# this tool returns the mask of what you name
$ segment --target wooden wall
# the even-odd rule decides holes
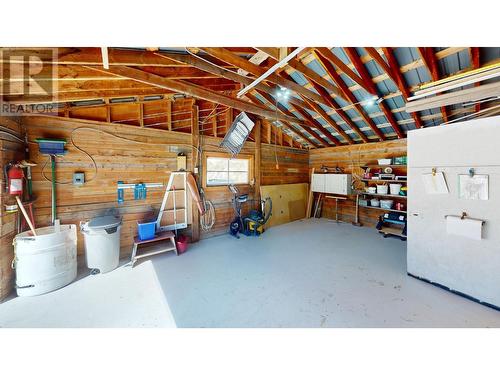
[[[399,140],[335,147],[310,150],[310,168],[315,168],[317,172],[323,165],[330,167],[340,167],[344,169],[345,173],[352,173],[361,176],[363,172],[360,166],[376,163],[377,159],[384,158],[390,158],[396,156],[406,155],[407,151],[406,144],[406,139],[399,139]],[[339,214],[341,220],[348,222],[354,221],[355,215],[355,197],[354,195],[345,201],[339,201]],[[362,224],[370,226],[375,226],[382,211],[364,208],[360,208],[360,212],[359,217]],[[335,206],[335,200],[324,200],[322,214],[323,217],[334,218]]]
[[[11,161],[23,160],[24,156],[24,148],[22,143],[14,141],[13,138],[5,134],[0,133],[0,156],[2,172],[0,179],[1,182],[0,187],[0,301],[9,295],[13,287],[14,279],[14,273],[10,266],[14,256],[12,241],[16,233],[16,213],[6,213],[4,204],[15,204],[15,200],[6,191],[6,183],[3,171],[5,165]],[[14,121],[11,117],[0,117],[0,130],[7,131],[21,137],[21,129],[18,121]]]
[[[68,153],[57,161],[56,176],[57,184],[57,216],[63,224],[85,221],[104,214],[110,209],[116,209],[123,218],[123,223],[121,240],[122,256],[129,255],[132,246],[133,238],[137,231],[136,222],[149,217],[158,211],[164,193],[163,189],[148,189],[146,200],[133,200],[133,190],[125,190],[125,203],[118,205],[117,200],[117,182],[121,180],[125,183],[156,182],[167,183],[171,172],[177,169],[176,158],[179,151],[188,155],[188,169],[192,169],[192,149],[186,146],[192,142],[189,134],[124,125],[108,124],[55,117],[34,116],[22,118],[28,134],[30,158],[39,164],[33,168],[33,189],[36,197],[35,208],[36,226],[50,226],[51,218],[51,183],[44,178],[42,171],[49,157],[39,153],[37,144],[33,143],[36,138],[65,138],[68,142],[67,147]],[[87,183],[82,186],[75,186],[71,183],[73,172],[84,172]],[[98,171],[96,176],[91,160],[83,153],[78,151],[71,142],[71,134],[76,145],[92,155],[97,164]],[[88,128],[103,130],[119,136],[142,142],[145,144],[131,143]],[[78,254],[82,256],[84,249],[82,237],[79,233]],[[44,174],[50,179],[50,164],[46,164]],[[82,126],[86,129],[74,131]]]
[[[125,202],[122,206],[117,204],[117,181],[121,180],[127,183],[150,182],[167,182],[171,171],[176,170],[176,157],[178,152],[185,152],[188,156],[188,170],[193,171],[193,149],[186,146],[192,143],[192,136],[188,133],[143,127],[132,124],[113,124],[104,122],[63,117],[32,116],[23,118],[23,123],[26,127],[30,144],[30,157],[39,164],[33,170],[33,187],[37,200],[35,204],[36,226],[50,225],[51,215],[51,184],[42,176],[42,169],[49,157],[39,154],[37,145],[33,143],[36,138],[63,138],[68,141],[67,148],[69,152],[57,162],[57,181],[65,184],[57,185],[57,207],[58,217],[62,223],[78,223],[106,213],[109,209],[117,209],[123,219],[121,243],[122,249],[122,257],[128,256],[131,250],[133,237],[136,233],[136,221],[141,220],[155,213],[159,208],[164,190],[149,190],[147,200],[143,201],[134,201],[132,190],[126,191]],[[255,167],[255,173],[260,173],[261,183],[267,185],[308,181],[308,151],[304,149],[294,149],[289,147],[271,145],[262,143],[261,148],[261,164]],[[226,232],[234,214],[231,202],[232,194],[227,187],[205,189],[206,198],[212,201],[216,209],[216,223],[209,232],[201,232],[201,239]],[[180,144],[180,146],[151,145],[130,143],[92,130],[74,130],[81,127],[104,130],[116,135],[149,143]],[[220,137],[202,136],[201,146],[204,152],[222,152],[218,146],[222,140]],[[73,186],[70,182],[75,171],[84,171],[86,180],[91,181],[80,187]],[[94,173],[92,162],[86,155],[78,151],[70,141],[73,130],[73,137],[76,145],[91,154],[96,160],[98,167],[97,178],[93,179]],[[256,142],[247,141],[240,154],[256,156]],[[242,186],[241,193],[250,193],[250,198],[254,198],[255,186]],[[84,247],[82,238],[79,233],[78,251],[80,256],[79,261],[83,261]],[[45,175],[50,179],[50,165],[45,166]],[[274,168],[276,155],[279,163],[279,169]]]
[[[260,167],[255,166],[255,173],[260,173],[261,185],[269,185],[308,182],[308,170],[309,154],[307,150],[294,149],[287,147],[261,144],[261,162]],[[212,231],[206,233],[202,233],[202,238],[204,238],[228,232],[228,226],[235,216],[231,201],[233,196],[226,186],[206,189],[206,197],[213,202],[216,209],[216,223]],[[255,142],[247,142],[244,147],[241,153],[243,155],[253,155],[255,151]],[[248,193],[251,199],[257,198],[255,186],[247,186],[239,188],[241,193]],[[276,169],[276,152],[278,160],[278,169]],[[215,141],[210,137],[210,142]],[[219,138],[216,142],[220,142]]]

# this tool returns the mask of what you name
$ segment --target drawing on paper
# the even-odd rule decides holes
[[[459,199],[484,200],[488,200],[488,179],[489,181],[488,175],[475,175],[471,176],[466,174],[461,174],[463,175],[459,175]]]

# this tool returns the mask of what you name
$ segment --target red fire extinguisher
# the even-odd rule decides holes
[[[22,196],[23,192],[23,180],[24,174],[21,168],[16,165],[13,165],[8,171],[7,176],[8,174],[8,190],[9,194]]]

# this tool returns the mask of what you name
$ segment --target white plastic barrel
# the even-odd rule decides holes
[[[13,263],[16,273],[16,290],[18,296],[33,296],[43,294],[60,288],[69,284],[77,277],[77,239],[76,224],[69,225],[60,225],[57,232],[54,226],[36,229],[37,237],[33,236],[30,230],[19,234],[14,239],[15,258]]]
[[[121,222],[121,218],[109,215],[95,218],[85,223],[80,224],[81,231],[84,235],[87,267],[91,269],[95,272],[105,273],[113,270],[119,266]]]

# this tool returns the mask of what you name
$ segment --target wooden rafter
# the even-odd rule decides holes
[[[258,77],[266,73],[267,69],[252,63],[245,59],[233,54],[233,53],[222,48],[216,47],[203,47],[202,50],[214,57],[227,63],[244,70]],[[282,78],[275,74],[271,74],[266,80],[273,82],[273,83],[297,93],[301,94],[308,98],[322,103],[328,106],[328,104],[324,102],[323,98],[317,94],[293,81]]]
[[[331,98],[326,90],[316,82],[312,81],[311,83],[320,96],[324,98],[328,102],[329,106],[334,109],[349,127],[359,135],[363,141],[367,141],[366,137],[340,108],[340,106]],[[317,113],[326,121],[330,123],[334,120],[322,110],[319,104],[306,98],[302,97],[305,102],[311,106],[311,103],[315,103],[313,105],[316,109],[320,108],[321,110],[316,110]],[[291,79],[291,77],[284,71],[280,73],[284,78]],[[295,110],[300,113],[304,112],[304,110],[295,106],[292,104]],[[353,140],[344,132],[342,134],[347,136],[346,140],[349,144]],[[336,130],[341,127],[335,126]],[[313,120],[312,116],[310,116]]]
[[[431,77],[432,81],[437,81],[440,79],[440,75],[437,62],[436,56],[434,52],[432,47],[417,47],[417,50],[419,53],[423,62]],[[444,106],[440,108],[443,120],[445,123],[449,121],[448,110]]]
[[[317,128],[317,126],[314,122],[310,122],[306,119],[301,123],[304,123],[308,126],[302,126],[303,130],[309,134],[324,146],[329,148],[330,144],[327,142],[316,133],[310,128]],[[276,102],[273,97],[263,92],[258,93],[267,101],[270,106],[277,106],[278,111],[285,115],[290,116],[294,116],[288,109],[281,104]]]
[[[377,88],[373,82],[371,77],[356,51],[353,47],[344,47],[344,49],[349,59],[350,59],[359,75],[364,83],[362,87],[368,92],[373,95],[380,96]],[[404,134],[394,117],[391,111],[383,101],[378,105],[379,106],[390,124],[395,132],[399,138],[404,138]]]
[[[336,71],[336,70],[332,63],[321,54],[314,51],[312,52],[316,57],[318,61],[323,67],[329,76],[337,85],[344,94],[347,99],[347,101],[351,103],[360,115],[377,137],[381,140],[386,140],[385,136],[365,111],[354,95],[349,89],[347,85]]]
[[[325,47],[319,47],[314,49],[328,60],[329,60],[336,66],[338,67],[340,71],[346,75],[352,80],[357,83],[360,87],[364,88],[366,85],[362,78],[356,74],[353,70],[338,57],[329,49]]]
[[[246,86],[252,83],[253,79],[238,74],[229,70],[219,67],[207,62],[199,56],[175,54],[158,53],[156,54],[168,60],[172,60],[180,63],[192,65],[191,66],[201,70],[215,75],[216,76],[226,78],[234,81]],[[267,85],[260,83],[255,88],[272,95],[275,90]],[[299,105],[304,106],[304,103],[294,98],[290,98],[289,101]]]
[[[470,47],[469,49],[469,53],[471,61],[472,69],[476,69],[480,68],[480,51],[479,47]],[[481,105],[482,104],[478,103],[473,107],[475,107],[475,111],[477,112],[481,110]],[[474,84],[476,87],[480,85],[480,81]]]
[[[152,87],[147,89],[134,89],[112,90],[85,91],[79,92],[58,93],[54,96],[23,95],[11,96],[5,97],[5,100],[13,104],[27,104],[60,103],[84,100],[96,100],[110,98],[119,98],[134,97],[140,95],[145,96],[168,95],[172,95],[176,92],[170,90],[155,88]]]
[[[387,64],[385,61],[375,48],[371,47],[364,47],[367,52],[377,63],[389,76],[398,87],[406,103],[410,95],[410,92],[407,86],[403,76],[400,70],[399,65],[395,58],[393,54],[392,48],[388,47],[383,47],[382,49],[387,59]],[[415,123],[415,127],[418,128],[424,127],[417,113],[412,113],[410,114],[413,119]]]
[[[305,119],[310,123],[315,125],[315,129],[316,129],[321,133],[330,141],[335,145],[337,146],[341,145],[341,144],[337,138],[336,138],[326,129],[319,123],[317,123],[315,119],[305,110],[299,107],[294,107],[297,112]]]
[[[350,136],[327,114],[320,105],[312,101],[307,101],[307,103],[310,107],[310,108],[321,116],[328,124],[334,128],[337,133],[343,137],[348,144],[353,144],[354,142]]]
[[[285,121],[282,121],[285,127],[286,127],[293,133],[301,139],[303,140],[316,149],[317,145],[298,131],[289,123]],[[249,99],[255,104],[259,104],[261,102],[251,93],[246,93],[245,96]],[[271,128],[272,124],[270,121],[270,126]]]
[[[328,90],[335,96],[339,96],[345,99],[343,94],[341,90],[333,84],[316,72],[308,67],[297,59],[292,59],[286,65],[290,67],[304,75],[308,79],[315,82]],[[273,48],[255,47],[269,55],[273,60],[278,61],[278,59],[275,53],[273,53]]]
[[[110,66],[108,73],[124,77],[153,86],[182,93],[196,98],[210,101],[219,104],[235,108],[242,111],[246,111],[269,119],[275,119],[275,113],[262,106],[257,105],[217,92],[186,82],[182,81],[167,79],[135,68],[114,66]],[[282,120],[294,122],[299,122],[293,117],[278,115]],[[88,66],[88,68],[100,71],[104,69],[92,66]]]

